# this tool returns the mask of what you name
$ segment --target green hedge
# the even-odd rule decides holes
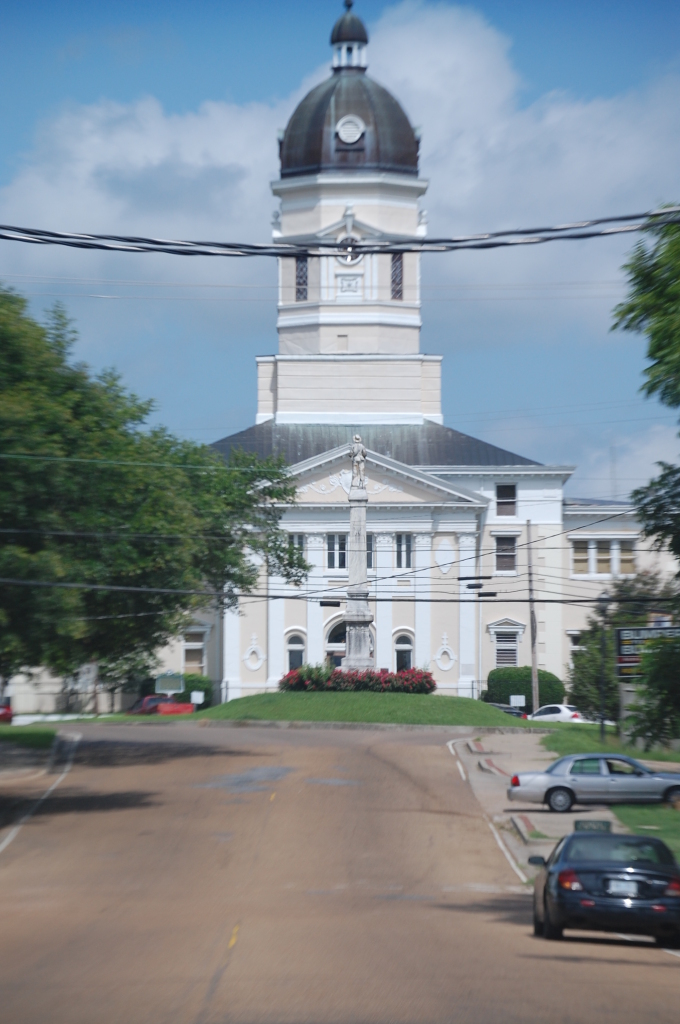
[[[527,714],[533,713],[531,677],[531,670],[530,666],[514,667],[507,666],[489,671],[487,689],[482,696],[486,702],[509,704],[511,695],[523,694],[527,700],[524,710]],[[550,672],[543,670],[538,670],[539,684],[539,698],[540,706],[552,703],[563,703],[565,698],[565,687],[559,678]]]
[[[199,674],[184,674],[184,680],[185,688],[183,692],[175,695],[175,699],[181,703],[191,703],[191,691],[203,691],[205,694],[205,702],[199,707],[206,708],[212,704],[213,685],[212,680],[208,677],[203,676]]]

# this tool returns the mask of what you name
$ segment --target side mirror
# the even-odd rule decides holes
[[[544,857],[539,855],[533,855],[528,858],[528,864],[540,867],[546,867],[546,861]]]

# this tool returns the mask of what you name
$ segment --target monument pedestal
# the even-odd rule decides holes
[[[371,651],[370,623],[374,620],[368,604],[366,521],[368,497],[363,478],[352,482],[349,494],[350,510],[349,555],[349,579],[346,617],[346,655],[341,664],[343,670],[362,671],[374,668],[374,660]]]

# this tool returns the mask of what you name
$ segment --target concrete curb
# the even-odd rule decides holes
[[[385,723],[302,721],[246,719],[242,720],[222,719],[203,719],[197,722],[186,721],[170,723],[176,726],[194,724],[198,727],[225,728],[269,728],[292,729],[328,729],[382,731],[404,730],[408,731],[421,730],[465,736],[471,732],[489,734],[504,734],[521,733],[548,734],[553,730],[527,728],[497,727],[466,725],[451,726],[441,725]]]
[[[558,840],[553,840],[549,837],[543,838],[535,838],[531,836],[528,828],[521,815],[512,815],[510,820],[516,831],[522,840],[527,845],[544,845],[547,843],[556,843]]]

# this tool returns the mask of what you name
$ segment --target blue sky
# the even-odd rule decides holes
[[[131,231],[189,237],[266,239],[274,204],[266,185],[276,172],[275,135],[308,87],[327,73],[329,30],[342,5],[336,0],[165,0],[161,2],[4,2],[0,9],[0,209],[2,222],[81,230]],[[534,2],[490,0],[473,4],[357,0],[356,9],[372,32],[368,71],[393,90],[424,134],[422,172],[433,183],[426,199],[432,234],[646,209],[660,201],[680,200],[680,5],[664,2]],[[620,266],[631,241],[609,240],[527,254],[503,253],[428,257],[424,262],[423,349],[444,354],[444,410],[447,424],[546,462],[579,464],[572,492],[604,495],[624,491],[651,473],[655,459],[677,457],[674,417],[637,395],[645,356],[643,339],[609,334],[610,308],[624,294]],[[157,418],[177,432],[206,442],[252,423],[255,411],[255,354],[275,351],[275,273],[272,264],[197,266],[163,257],[97,256],[0,243],[0,278],[30,296],[35,314],[61,295],[81,330],[78,354],[97,368],[114,364],[134,391],[157,400]]]

